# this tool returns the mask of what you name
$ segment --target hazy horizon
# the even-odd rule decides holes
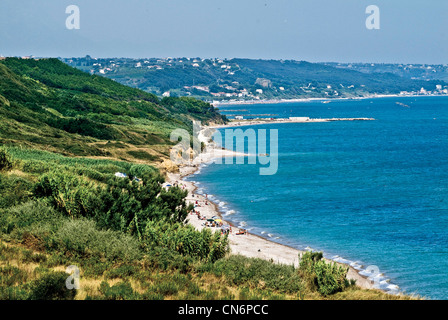
[[[11,56],[62,57],[66,58],[87,56],[109,58],[193,57],[230,59],[235,58],[289,60],[316,62],[362,63],[444,64],[448,64],[448,18],[448,0],[433,0],[429,3],[417,0],[395,1],[378,0],[374,2],[363,0],[322,0],[318,2],[285,0],[264,0],[226,1],[196,0],[188,2],[180,0],[161,1],[119,0],[102,1],[74,0],[43,1],[25,0],[18,2],[11,0],[2,0],[0,7],[0,55]],[[366,8],[373,3],[380,9],[380,30],[370,30],[366,28]],[[80,30],[69,30],[66,26],[66,7],[74,4],[80,9]]]

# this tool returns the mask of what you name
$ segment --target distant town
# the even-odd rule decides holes
[[[92,74],[108,77],[116,81],[163,97],[176,96],[190,96],[210,102],[234,102],[313,98],[353,98],[380,95],[448,95],[448,65],[406,64],[342,63],[331,62],[317,63],[289,60],[267,60],[203,58],[174,57],[138,59],[126,58],[96,58],[87,56],[78,58],[58,58],[67,64]],[[31,55],[22,59],[37,59]]]

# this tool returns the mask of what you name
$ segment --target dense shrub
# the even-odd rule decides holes
[[[29,200],[32,194],[32,189],[33,183],[28,180],[23,178],[19,176],[11,175],[4,175],[0,173],[0,208],[5,208],[16,205],[22,202]]]
[[[37,253],[33,253],[33,251],[29,250],[25,250],[23,253],[22,261],[26,263],[37,263],[46,262],[47,258],[44,254]]]
[[[346,278],[348,267],[339,266],[335,263],[326,263],[322,258],[323,256],[321,252],[305,252],[300,259],[300,265],[299,269],[303,276],[308,280],[311,285],[315,287],[320,294],[327,296],[343,290],[350,285],[349,281]]]
[[[176,251],[170,248],[157,246],[151,247],[145,246],[146,251],[146,255],[144,261],[145,266],[152,269],[167,270],[177,270],[180,272],[185,273],[191,270],[195,260],[194,258],[190,256],[182,255]]]
[[[74,217],[88,216],[91,212],[92,203],[95,198],[93,184],[85,180],[61,170],[58,170],[47,173],[41,177],[34,187],[33,192],[35,196],[40,198],[45,197],[49,202],[49,203],[69,216]]]
[[[76,133],[85,136],[89,136],[94,137],[99,139],[108,140],[116,139],[118,136],[118,132],[111,127],[91,120],[85,117],[79,117],[72,119],[68,118],[64,119],[65,118],[52,119],[46,122],[50,125],[56,128],[61,129],[70,133]]]
[[[175,187],[166,190],[160,186],[164,179],[150,167],[131,166],[132,172],[138,174],[142,182],[131,181],[126,178],[119,178],[109,175],[107,181],[105,175],[88,168],[74,170],[78,172],[78,174],[60,167],[41,176],[33,188],[33,195],[38,198],[44,198],[49,204],[68,216],[73,218],[86,217],[93,218],[101,228],[106,228],[138,235],[142,233],[147,222],[153,220],[167,219],[172,222],[183,222],[193,206],[186,203],[185,198],[187,192]],[[105,185],[100,186],[85,178],[83,174],[104,181]]]
[[[44,161],[38,160],[30,160],[23,163],[22,168],[23,171],[29,173],[33,173],[42,174],[47,172],[51,170],[52,166],[50,163]]]
[[[316,263],[314,267],[316,278],[318,290],[322,295],[327,296],[341,291],[349,285],[349,283],[346,277],[349,268],[336,265],[336,263],[326,263],[321,260]]]
[[[13,164],[10,156],[6,151],[5,149],[1,148],[0,149],[0,171],[7,171],[11,169],[12,169]]]
[[[204,270],[212,273],[219,277],[224,276],[228,283],[234,285],[248,285],[254,287],[267,288],[273,290],[279,290],[288,293],[297,293],[303,290],[303,282],[294,266],[276,264],[262,259],[254,258],[249,258],[238,255],[233,255],[224,259],[218,260],[214,264],[210,264]]]
[[[228,242],[227,235],[223,236],[218,232],[213,232],[207,228],[197,231],[192,225],[184,225],[180,223],[171,223],[162,220],[160,221],[149,221],[142,236],[142,240],[145,245],[150,248],[156,246],[165,247],[178,252],[183,255],[187,255],[201,259],[206,261],[213,262],[223,257],[228,252]]]
[[[52,272],[42,276],[40,279],[34,281],[31,288],[31,292],[29,298],[31,300],[73,300],[76,294],[76,290],[71,290],[67,289],[66,285],[66,281],[68,274],[61,272]]]
[[[137,273],[138,273],[137,267],[127,264],[123,264],[118,267],[113,269],[107,270],[104,275],[106,279],[125,278],[129,277]]]
[[[41,201],[30,201],[5,210],[1,216],[0,214],[0,233],[4,233],[9,234],[15,230],[18,231],[30,230],[31,226],[35,224],[48,223],[56,227],[57,222],[60,216],[61,215],[51,207]]]
[[[105,299],[110,300],[130,300],[135,299],[135,296],[134,291],[130,283],[122,281],[112,286],[110,286],[107,282],[103,281],[100,286],[100,290],[101,294],[103,294]]]
[[[87,257],[92,256],[99,257],[103,257],[109,260],[117,260],[132,261],[141,257],[138,240],[134,237],[122,233],[117,231],[105,230],[98,230],[94,221],[88,220],[80,219],[78,220],[66,220],[62,225],[55,233],[51,241],[54,249],[63,252],[68,252],[73,255],[77,255],[81,257]]]
[[[0,267],[0,285],[1,287],[8,286],[12,286],[16,285],[21,284],[25,281],[26,277],[26,273],[16,267],[8,265],[6,265],[8,266]]]
[[[28,299],[29,294],[27,290],[22,287],[12,286],[14,287],[4,286],[0,286],[0,300],[24,300]]]
[[[155,177],[159,174],[157,170],[153,167],[147,165],[135,164],[134,164],[130,167],[129,172],[130,176],[136,177],[142,179],[144,179],[148,182],[151,177]],[[161,178],[162,177],[158,177],[159,182]]]

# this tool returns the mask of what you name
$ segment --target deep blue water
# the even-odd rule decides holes
[[[415,293],[434,299],[448,299],[448,97],[409,97],[405,98],[382,98],[351,101],[338,100],[327,104],[316,102],[226,106],[221,109],[247,109],[253,114],[277,113],[281,117],[295,116],[322,117],[374,117],[377,121],[347,121],[320,123],[275,124],[246,127],[241,129],[278,129],[279,166],[277,174],[267,176],[259,175],[259,165],[247,164],[235,165],[211,164],[202,168],[200,173],[188,179],[199,182],[200,191],[211,193],[220,204],[224,213],[231,212],[224,218],[238,224],[246,225],[252,232],[300,249],[307,247],[323,251],[327,257],[338,256],[365,266],[374,265],[394,284],[407,293]],[[395,102],[402,102],[410,107],[405,107]]]

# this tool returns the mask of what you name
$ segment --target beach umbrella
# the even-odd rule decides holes
[[[212,219],[207,219],[207,221],[208,221],[212,222],[216,220]]]
[[[218,222],[222,222],[222,220],[221,219],[217,219],[214,221]]]

